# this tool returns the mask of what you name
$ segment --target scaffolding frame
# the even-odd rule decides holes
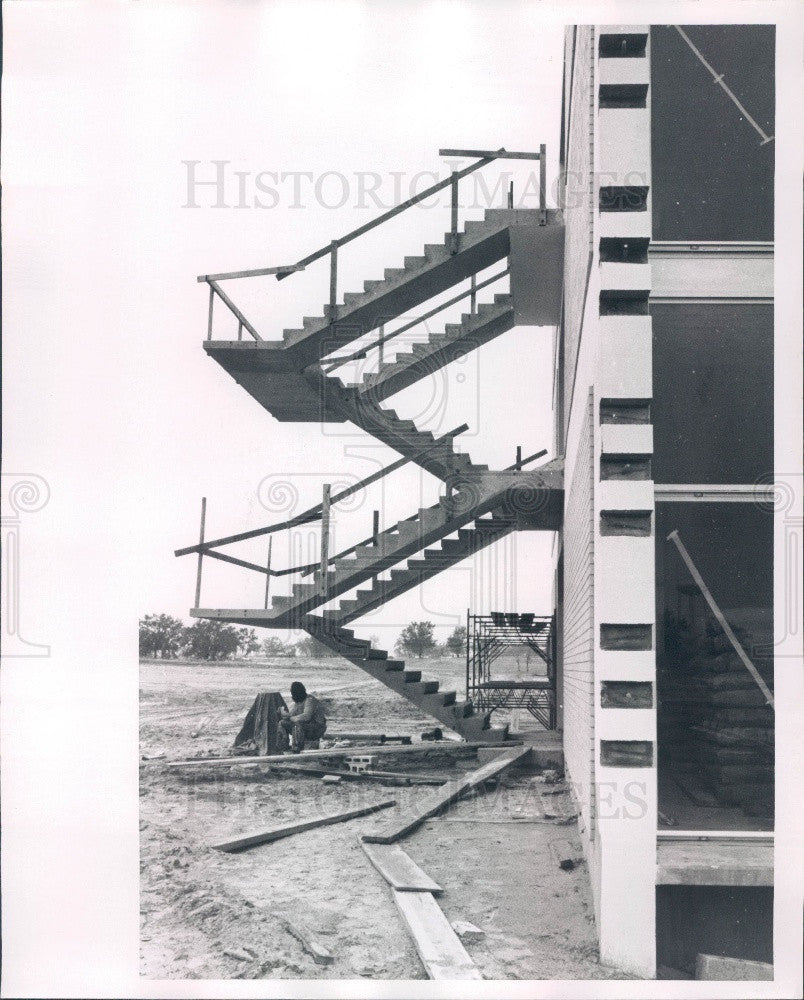
[[[467,610],[466,641],[466,685],[467,697],[478,711],[490,713],[497,709],[525,708],[545,729],[554,730],[557,724],[555,688],[556,633],[554,616],[538,616],[532,613],[507,613],[493,612],[487,615],[476,615]],[[492,666],[502,653],[516,646],[529,647],[546,666],[546,675],[525,680],[507,679],[493,676]]]

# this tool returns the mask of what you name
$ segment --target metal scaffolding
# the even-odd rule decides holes
[[[555,666],[555,617],[513,613],[492,613],[488,615],[474,615],[467,611],[466,678],[467,698],[471,700],[477,711],[490,712],[500,708],[509,709],[524,708],[548,730],[556,729]],[[492,666],[502,653],[522,647],[532,651],[545,668],[544,674],[522,679],[493,677]]]

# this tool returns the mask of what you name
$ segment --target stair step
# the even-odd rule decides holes
[[[367,653],[367,659],[374,660],[386,660],[388,657],[388,652],[384,650],[374,648],[369,646]]]
[[[403,670],[403,677],[406,684],[410,683],[419,682],[421,679],[421,670]]]
[[[402,672],[404,669],[404,661],[394,660],[385,660],[384,664],[386,672]]]
[[[435,680],[425,680],[427,681],[416,682],[412,683],[406,687],[406,692],[421,696],[434,694],[438,691],[439,685],[439,681]]]
[[[419,268],[426,263],[427,259],[425,256],[408,256],[404,258],[404,268],[407,270],[414,270]]]
[[[384,270],[384,281],[394,281],[406,274],[405,269],[403,268],[390,268]]]
[[[494,305],[501,305],[503,304],[508,305],[512,304],[512,295],[509,293],[500,293],[494,295]]]

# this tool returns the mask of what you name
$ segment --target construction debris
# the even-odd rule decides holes
[[[512,747],[512,741],[496,744],[450,740],[441,740],[424,745],[418,744],[407,746],[377,746],[362,748],[365,753],[378,754],[430,753],[437,751],[456,752],[460,753],[481,747],[488,748],[497,747],[501,749]],[[219,766],[234,766],[245,767],[287,762],[289,754],[274,754],[261,756],[241,757],[199,757],[169,762],[165,765],[169,768],[185,768]],[[297,760],[312,760],[350,756],[354,754],[354,748],[345,747],[333,748],[323,750],[311,750],[295,756]]]
[[[362,836],[364,840],[371,843],[391,843],[399,839],[420,825],[424,820],[433,815],[468,791],[481,786],[489,779],[505,770],[530,751],[528,747],[520,747],[503,753],[477,770],[448,783],[418,803],[411,812],[400,821],[389,822],[383,830]]]
[[[438,894],[443,891],[441,886],[424,873],[398,845],[369,844],[361,841],[361,845],[369,860],[390,886],[399,891],[424,891]]]
[[[359,781],[363,779],[369,780],[374,779],[379,781],[403,785],[430,785],[439,786],[451,779],[445,775],[426,775],[411,773],[368,770],[360,772],[356,772],[288,763],[270,765],[270,769],[289,773],[306,774],[320,777],[329,776],[337,777],[345,781]]]
[[[345,821],[377,811],[395,805],[396,799],[387,799],[364,807],[271,828],[262,832],[242,836],[230,841],[214,845],[213,849],[228,853],[234,853],[261,844],[278,840],[313,828]]]
[[[452,922],[451,926],[460,939],[466,943],[477,943],[485,939],[485,932],[472,923],[462,920],[457,920]]]
[[[321,965],[331,965],[334,961],[334,957],[329,950],[309,935],[309,933],[301,929],[285,918],[281,917],[277,917],[278,922],[302,945],[303,950],[311,956],[316,964]]]
[[[695,980],[732,981],[773,981],[774,976],[772,964],[757,961],[699,953],[696,960]]]
[[[581,850],[573,846],[568,840],[558,839],[550,842],[550,849],[557,864],[562,870],[571,871],[584,860]]]

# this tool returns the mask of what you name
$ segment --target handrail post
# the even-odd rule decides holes
[[[238,326],[238,341],[242,341],[242,337],[243,327],[242,321],[239,321]]]
[[[546,215],[546,144],[541,144],[539,150],[539,160],[540,182],[539,192],[540,202],[540,225],[545,225],[547,220]]]
[[[451,176],[451,241],[450,252],[453,256],[458,252],[458,175],[454,171]]]
[[[521,470],[522,460],[522,449],[521,445],[517,445],[516,452],[516,457],[515,468],[517,471]]]
[[[509,210],[512,210],[514,206],[514,184],[512,180],[509,184],[507,206]]]
[[[272,546],[273,536],[269,536],[269,542],[266,569],[266,580],[264,604],[264,607],[267,611],[269,600],[271,570],[272,552]]]
[[[330,247],[331,258],[330,277],[330,301],[329,318],[330,324],[334,324],[337,318],[337,269],[338,241],[332,240]]]
[[[213,319],[214,297],[214,287],[209,283],[209,296],[208,319],[208,329],[207,340],[212,340]]]
[[[474,315],[476,312],[476,287],[477,283],[476,278],[476,274],[472,274],[470,281],[470,315]]]
[[[372,542],[375,547],[378,545],[379,525],[379,510],[373,510],[373,517]]]
[[[200,598],[202,577],[203,555],[203,548],[198,552],[197,571],[197,575],[194,608],[200,607]],[[206,497],[203,497],[201,504],[201,517],[200,522],[199,545],[203,546],[205,534]]]
[[[322,495],[321,540],[321,562],[320,569],[321,575],[320,592],[326,598],[328,591],[329,534],[330,524],[330,494],[331,488],[330,484],[324,484]]]

